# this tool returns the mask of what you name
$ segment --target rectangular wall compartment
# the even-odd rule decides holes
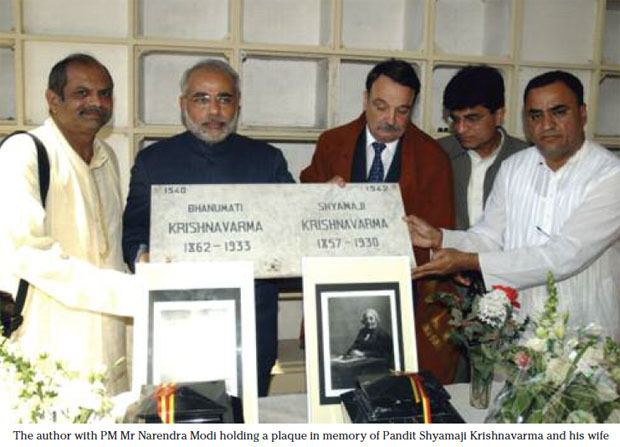
[[[125,38],[128,34],[128,2],[124,0],[22,0],[24,32],[38,34],[75,35]]]
[[[343,48],[361,49],[420,51],[424,44],[424,24],[425,0],[393,0],[387,1],[365,0],[342,0],[342,44]]]
[[[230,2],[226,0],[136,0],[137,8],[138,32],[140,36],[152,38],[174,38],[212,40],[227,40],[230,36],[229,28],[230,18]]]
[[[13,19],[13,0],[0,0],[0,32],[5,31],[11,31],[15,29]]]
[[[592,63],[594,56],[594,40],[596,33],[597,0],[523,0],[523,28],[521,40],[522,50],[521,59],[525,61],[550,62],[578,64],[587,64]]]
[[[596,136],[605,137],[620,137],[620,73],[604,73],[599,83],[599,98],[596,117]]]
[[[150,125],[181,125],[179,97],[181,95],[180,82],[184,71],[200,61],[207,59],[214,59],[226,61],[225,55],[214,53],[205,53],[151,50],[146,48],[139,48],[139,64],[140,70],[136,89],[139,93],[139,101],[138,118],[140,123]]]
[[[607,0],[605,14],[603,40],[602,46],[603,52],[602,57],[603,63],[611,65],[620,65],[620,0]]]
[[[435,7],[435,42],[434,51],[438,54],[467,55],[473,56],[510,57],[511,13],[511,0],[436,0]]]
[[[261,43],[324,46],[330,44],[331,34],[331,26],[332,0],[270,0],[254,1],[243,1],[243,38],[246,43]]]
[[[16,106],[15,71],[15,57],[13,48],[0,46],[0,122],[5,121],[14,121],[16,118]]]
[[[327,117],[328,61],[324,58],[280,57],[244,54],[242,58],[241,73],[242,86],[241,115],[241,127],[249,128],[256,127],[292,128],[326,128]]]

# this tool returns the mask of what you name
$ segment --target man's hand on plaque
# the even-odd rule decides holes
[[[442,240],[442,232],[422,219],[414,215],[404,216],[403,220],[407,223],[411,240],[414,246],[424,248],[438,249],[441,248]]]
[[[345,187],[346,186],[346,182],[342,176],[336,175],[329,180],[328,183],[332,183],[336,184],[341,187]]]
[[[433,253],[431,260],[427,263],[413,269],[411,278],[416,279],[431,275],[445,275],[470,270],[480,270],[477,253],[468,253],[453,249],[442,249]]]

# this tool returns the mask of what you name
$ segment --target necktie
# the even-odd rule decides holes
[[[374,158],[369,172],[368,178],[368,182],[384,182],[384,168],[383,163],[381,158],[381,154],[386,147],[384,143],[377,142],[373,142],[372,146],[375,152]]]

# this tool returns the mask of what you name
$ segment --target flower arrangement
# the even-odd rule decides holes
[[[516,317],[520,306],[517,297],[517,291],[511,288],[500,286],[493,286],[492,291],[485,293],[469,293],[464,297],[442,292],[431,295],[427,300],[431,302],[438,302],[451,308],[451,318],[449,323],[453,329],[450,333],[451,341],[464,347],[467,351],[470,361],[471,375],[470,404],[477,408],[488,408],[491,385],[496,364],[503,359],[503,355],[524,330],[529,320],[521,321]]]
[[[56,361],[46,354],[40,354],[36,359],[29,359],[23,356],[14,342],[0,335],[0,420],[5,423],[79,423],[102,421],[109,419],[113,407],[112,402],[106,393],[104,373],[91,373],[84,379],[80,374],[66,369],[61,362]]]
[[[479,350],[481,354],[491,360],[500,360],[502,351],[508,349],[511,343],[518,338],[525,328],[528,320],[520,321],[516,318],[520,305],[517,299],[517,291],[511,288],[500,286],[494,286],[490,292],[478,294],[468,294],[464,297],[442,292],[431,295],[427,301],[440,303],[451,308],[451,319],[449,323],[453,329],[450,333],[450,337],[453,342],[463,346],[471,352]]]
[[[543,314],[539,318],[532,320],[532,334],[504,353],[505,363],[508,368],[508,379],[504,388],[497,397],[495,408],[489,413],[488,421],[498,422],[589,423],[620,423],[620,346],[609,337],[604,338],[595,324],[573,330],[567,328],[568,313],[558,314],[557,309],[558,297],[554,277],[549,274],[547,283],[548,295]]]

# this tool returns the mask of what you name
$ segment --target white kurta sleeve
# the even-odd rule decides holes
[[[620,173],[614,171],[592,184],[585,198],[563,225],[559,232],[549,236],[547,242],[538,246],[529,246],[512,250],[480,253],[479,258],[482,272],[487,286],[499,284],[509,285],[520,289],[544,284],[549,271],[560,281],[585,269],[606,250],[620,239],[620,201],[617,196],[620,189]]]
[[[40,201],[36,148],[31,138],[26,135],[16,135],[5,143],[0,150],[0,207],[3,211],[3,216],[0,220],[0,266],[3,278],[0,288],[7,288],[6,283],[13,282],[13,292],[20,277],[25,279],[33,286],[69,307],[124,316],[134,315],[134,308],[140,289],[136,278],[110,269],[102,269],[65,253],[61,245],[46,233],[45,224],[46,212]]]

